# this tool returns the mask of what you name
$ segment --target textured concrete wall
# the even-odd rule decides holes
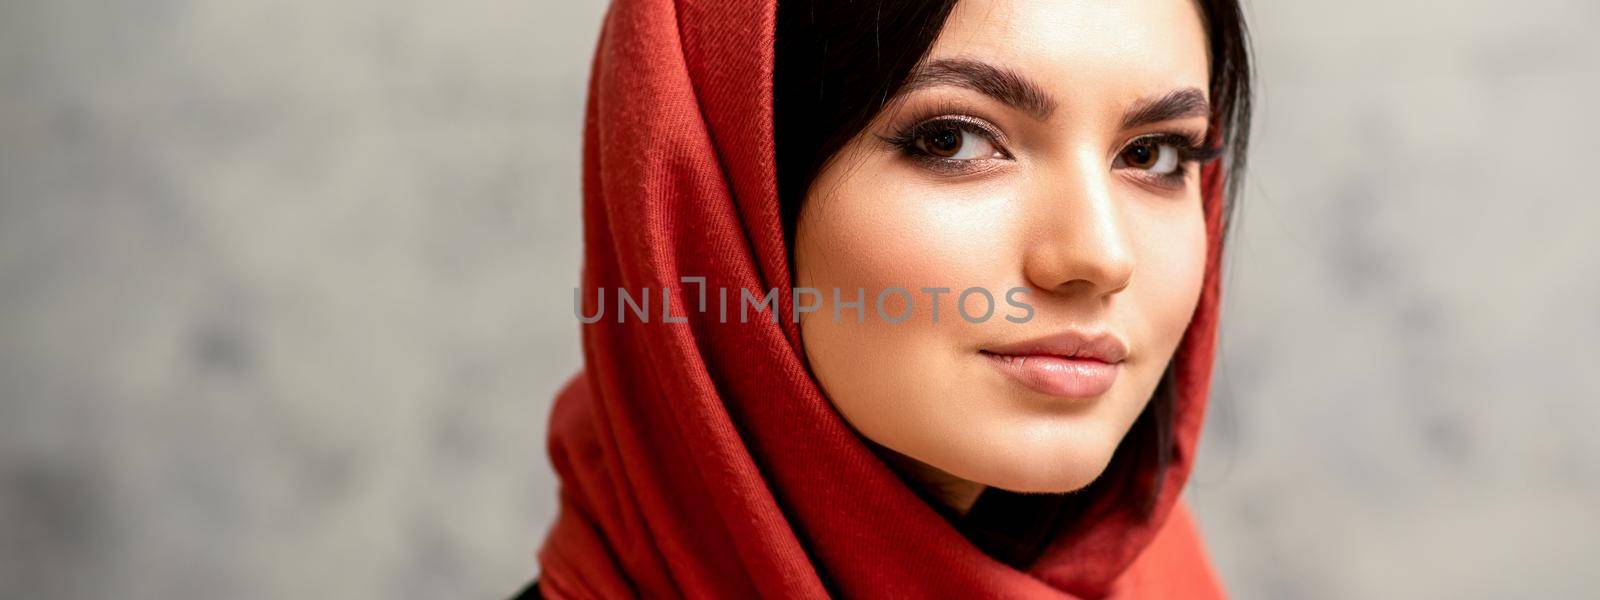
[[[598,2],[236,2],[35,0],[0,3],[0,596],[77,598],[498,597],[534,573],[532,554],[552,514],[554,489],[541,442],[550,393],[579,365],[568,291],[577,274],[578,135],[587,63],[603,7]],[[1228,585],[1243,598],[1464,597],[1579,597],[1600,585],[1600,435],[1600,191],[1588,177],[1600,161],[1600,127],[1591,115],[1600,84],[1599,7],[1579,0],[1432,2],[1264,2],[1252,8],[1261,75],[1256,153],[1228,273],[1224,344],[1201,468],[1189,490]]]
[[[1593,598],[1600,578],[1600,440],[1600,189],[1588,177],[1600,159],[1600,124],[1592,117],[1600,87],[1600,4],[1588,1],[1361,2],[1255,2],[1253,12],[1262,89],[1255,163],[1231,265],[1217,400],[1203,451],[1204,468],[1190,489],[1220,566],[1233,588],[1250,598]]]
[[[569,295],[578,270],[578,141],[587,65],[603,6],[590,2],[89,2],[44,0],[0,3],[0,415],[0,597],[147,598],[467,598],[506,595],[534,572],[533,550],[553,513],[554,493],[541,438],[550,395],[580,363]]]

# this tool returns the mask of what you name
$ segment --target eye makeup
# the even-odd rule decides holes
[[[1113,162],[1113,168],[1137,172],[1134,176],[1153,185],[1166,189],[1181,189],[1186,181],[1192,165],[1200,165],[1219,158],[1224,150],[1219,146],[1205,144],[1205,134],[1168,132],[1140,136],[1131,141],[1120,150]],[[1172,169],[1166,172],[1153,171],[1137,158],[1129,160],[1130,152],[1148,151],[1153,149],[1157,155],[1153,158],[1158,166],[1166,151],[1176,155]]]
[[[906,158],[937,174],[951,176],[972,175],[996,168],[996,161],[1014,160],[1015,156],[1008,146],[1008,139],[1002,131],[987,120],[966,114],[937,112],[935,116],[913,120],[885,135],[875,135]],[[1131,172],[1141,182],[1164,189],[1182,189],[1193,166],[1219,158],[1223,153],[1221,146],[1205,144],[1205,133],[1169,131],[1138,136],[1124,145],[1113,160],[1112,168]],[[989,147],[980,157],[954,158],[974,142]],[[1169,154],[1174,154],[1170,170],[1155,171],[1150,169],[1168,161]]]
[[[972,115],[970,110],[958,105],[940,103],[918,117],[906,120],[906,124],[895,128],[887,135],[874,135],[908,159],[938,174],[952,176],[969,175],[987,171],[997,166],[996,161],[1013,160],[1014,156],[1009,149],[1009,140],[1003,131],[988,120]],[[991,148],[984,156],[972,158],[953,158],[949,155],[957,154],[967,143],[983,143]],[[957,148],[947,149],[951,141],[955,142]]]

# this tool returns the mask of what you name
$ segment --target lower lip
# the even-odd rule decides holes
[[[1069,358],[1053,355],[1001,355],[984,352],[984,356],[999,369],[1029,388],[1047,395],[1076,398],[1086,398],[1101,395],[1111,388],[1118,374],[1119,365],[1091,359]]]

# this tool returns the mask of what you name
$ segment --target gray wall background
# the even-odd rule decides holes
[[[0,596],[38,598],[503,597],[529,579],[556,493],[542,446],[550,394],[580,365],[568,293],[578,271],[578,143],[588,61],[603,8],[600,2],[146,1],[17,0],[0,3]],[[1201,467],[1189,489],[1221,574],[1239,598],[1585,597],[1600,586],[1600,312],[1599,126],[1592,115],[1600,85],[1600,5],[1581,1],[1354,2],[1257,2],[1251,9],[1261,76],[1254,164],[1229,265],[1223,349]]]

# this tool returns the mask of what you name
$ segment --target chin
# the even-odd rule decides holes
[[[972,441],[973,452],[967,455],[968,460],[944,470],[958,477],[988,486],[1021,493],[1062,493],[1076,491],[1088,486],[1106,470],[1120,438],[1104,439],[1099,435],[1086,435],[1082,428],[1067,432],[1058,431],[1033,438],[1031,443],[1018,444],[1017,439],[1029,439],[1025,436],[999,436]]]

